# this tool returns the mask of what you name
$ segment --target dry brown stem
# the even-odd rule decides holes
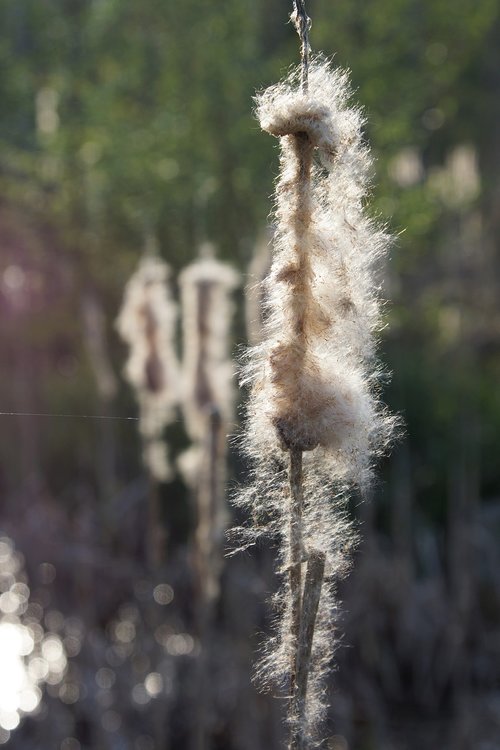
[[[308,675],[314,630],[324,571],[325,556],[314,553],[309,562],[304,589],[302,585],[302,563],[304,559],[303,530],[303,450],[313,449],[315,445],[293,439],[297,434],[296,426],[289,425],[285,416],[276,424],[280,437],[289,450],[290,514],[289,570],[291,619],[290,624],[291,646],[289,719],[291,726],[290,750],[302,750],[305,746],[304,716],[306,701]],[[294,338],[292,355],[298,372],[303,370],[307,353],[307,340],[311,314],[311,269],[308,236],[311,219],[311,172],[313,147],[307,134],[302,132],[287,136],[292,140],[295,162],[295,173],[293,182],[295,203],[293,220],[295,265],[286,270],[290,275],[289,283],[294,287],[292,306]]]
[[[303,549],[302,528],[303,493],[302,478],[302,451],[295,449],[290,449],[290,550],[289,573],[291,600],[291,622],[290,626],[291,638],[291,665],[290,694],[291,700],[295,690],[296,680],[296,656],[299,639],[301,620],[302,566]]]
[[[305,731],[305,717],[307,688],[316,618],[320,599],[324,575],[326,556],[324,552],[313,550],[308,557],[304,589],[301,605],[299,634],[296,653],[295,672],[295,689],[291,699],[291,715],[293,719],[290,746],[290,750],[307,750],[307,739]]]

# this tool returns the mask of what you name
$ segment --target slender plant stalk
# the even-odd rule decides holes
[[[290,483],[290,560],[289,565],[291,622],[290,626],[291,644],[290,697],[288,712],[290,727],[290,750],[302,750],[306,748],[305,727],[305,713],[308,677],[316,617],[320,598],[325,564],[325,555],[321,553],[312,553],[308,561],[305,583],[302,588],[302,565],[305,555],[303,545],[303,461],[302,448],[309,449],[309,445],[296,446],[290,445],[289,479]],[[298,260],[297,275],[305,286],[310,283],[311,273],[310,260],[307,250],[307,236],[311,219],[311,177],[313,146],[307,134],[299,132],[293,136],[297,165],[296,199],[294,220],[296,249]],[[294,2],[295,10],[291,17],[300,36],[302,65],[301,86],[304,93],[308,90],[309,44],[308,37],[309,22],[303,2]],[[307,344],[308,310],[304,302],[306,296],[296,295],[294,302],[295,332],[302,349],[302,359],[305,355]]]
[[[147,560],[151,570],[156,571],[163,561],[166,536],[162,523],[161,516],[160,491],[160,487],[159,483],[150,471],[149,480],[148,513],[148,539]]]
[[[323,582],[326,558],[325,552],[314,550],[309,554],[303,594],[301,605],[299,634],[296,652],[295,677],[295,689],[291,701],[292,714],[295,718],[291,733],[290,750],[307,750],[307,738],[304,730],[306,725],[305,719],[307,688],[315,626]]]
[[[214,405],[207,420],[206,456],[204,456],[198,493],[198,524],[196,532],[195,545],[198,591],[197,614],[197,628],[201,647],[201,651],[196,667],[196,682],[197,686],[195,718],[193,724],[192,750],[204,750],[209,747],[209,720],[213,697],[210,688],[210,644],[213,638],[214,620],[218,582],[221,567],[220,508],[222,494],[221,479],[223,467],[221,465],[225,458],[225,439],[220,412]]]
[[[215,637],[215,613],[220,590],[220,578],[223,565],[222,543],[226,519],[224,491],[227,451],[226,434],[233,417],[232,365],[229,352],[229,326],[232,309],[230,293],[238,283],[238,276],[233,269],[213,258],[209,247],[204,247],[203,256],[183,270],[180,278],[182,297],[184,348],[183,375],[183,408],[187,432],[194,445],[185,455],[184,472],[192,490],[197,512],[197,522],[193,542],[193,556],[196,600],[195,605],[196,626],[200,649],[194,672],[193,717],[191,724],[190,750],[206,750],[210,745],[210,723],[213,710],[213,692],[211,688],[211,669],[213,662],[213,645]]]
[[[290,698],[292,701],[296,685],[296,657],[299,640],[301,621],[302,573],[303,544],[302,531],[303,494],[302,477],[302,451],[295,449],[290,449],[290,456],[290,551],[289,572],[291,603],[291,622],[290,631],[292,648],[290,673],[291,677],[290,684]]]
[[[301,59],[302,63],[301,78],[301,85],[303,93],[307,93],[308,87],[309,57],[310,50],[308,34],[311,22],[307,15],[304,0],[293,0],[294,9],[291,15],[291,19],[296,29],[301,41]]]
[[[336,611],[335,582],[346,573],[355,536],[345,505],[350,489],[365,490],[371,474],[371,458],[386,447],[394,423],[377,399],[377,372],[372,334],[379,324],[374,265],[387,246],[387,238],[363,211],[370,159],[362,138],[363,119],[360,110],[347,104],[350,94],[348,75],[318,56],[309,59],[308,21],[303,2],[295,1],[292,19],[302,39],[302,64],[286,79],[257,96],[257,113],[262,129],[280,139],[281,159],[277,185],[272,266],[264,284],[266,312],[263,340],[249,352],[242,382],[251,386],[243,448],[252,463],[252,484],[240,492],[236,502],[251,509],[251,526],[234,532],[245,543],[252,544],[264,534],[277,535],[283,542],[279,552],[287,579],[275,598],[284,612],[273,637],[265,644],[257,675],[262,686],[290,685],[288,710],[289,750],[311,750],[321,744],[318,728],[326,710],[323,687],[331,652]],[[286,455],[288,472],[282,463]],[[324,584],[326,568],[329,584]]]
[[[168,481],[171,477],[171,468],[168,460],[167,447],[163,438],[164,428],[175,419],[179,393],[178,364],[174,345],[176,325],[177,307],[172,298],[168,282],[170,271],[166,263],[156,256],[145,255],[127,284],[121,309],[116,324],[118,331],[129,347],[129,354],[124,373],[126,378],[135,391],[140,413],[139,427],[143,445],[143,460],[152,478],[158,482]]]
[[[291,728],[290,737],[290,750],[307,750],[307,739],[304,731],[307,689],[309,671],[316,619],[323,581],[326,558],[325,552],[313,550],[308,554],[305,580],[302,588],[302,566],[305,556],[303,544],[303,454],[301,450],[291,448],[290,453],[289,477],[290,481],[290,554],[289,571],[291,606],[291,622],[290,626],[291,644],[290,691],[289,716]]]

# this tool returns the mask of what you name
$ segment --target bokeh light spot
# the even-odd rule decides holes
[[[117,640],[123,643],[130,643],[134,639],[136,630],[134,623],[128,620],[123,620],[116,624],[115,629],[115,636]]]
[[[183,633],[175,634],[169,636],[166,642],[166,649],[170,654],[175,656],[188,655],[193,651],[194,645],[194,640],[189,634]]]
[[[144,685],[147,692],[151,697],[155,697],[161,693],[163,686],[163,680],[161,674],[154,672],[148,674],[144,681]]]
[[[167,605],[171,603],[174,597],[174,592],[172,587],[168,584],[160,584],[155,587],[153,592],[153,596],[156,602],[161,605]]]

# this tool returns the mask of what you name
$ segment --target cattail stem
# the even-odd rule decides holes
[[[301,450],[291,447],[289,476],[290,486],[290,522],[289,573],[291,604],[291,614],[290,633],[291,637],[289,718],[291,727],[290,750],[306,750],[305,715],[308,679],[316,619],[322,587],[326,557],[325,553],[313,549],[308,557],[305,581],[302,587],[302,563],[305,558],[303,540],[303,455]]]
[[[196,571],[197,575],[197,627],[201,650],[196,667],[195,677],[196,691],[196,708],[192,725],[193,730],[191,746],[192,750],[206,750],[210,744],[210,716],[213,700],[213,696],[210,687],[211,645],[213,641],[214,618],[217,599],[221,566],[221,503],[223,496],[221,481],[223,474],[222,464],[225,459],[225,437],[221,415],[217,407],[213,405],[207,418],[207,432],[205,453],[200,471],[200,478],[197,494],[198,523],[195,538]]]
[[[285,616],[264,654],[258,674],[264,685],[290,686],[288,713],[288,750],[303,750],[321,744],[318,728],[326,710],[322,689],[333,639],[333,625],[337,611],[334,584],[323,584],[325,565],[331,582],[346,573],[355,536],[349,517],[342,509],[351,487],[365,488],[370,478],[371,453],[385,447],[393,424],[376,398],[372,332],[378,326],[378,299],[373,277],[374,265],[388,242],[383,232],[377,230],[363,209],[370,158],[362,137],[363,120],[359,110],[346,104],[350,97],[347,74],[317,56],[309,64],[307,92],[304,85],[308,58],[304,55],[301,66],[285,81],[264,91],[257,99],[260,124],[265,131],[280,139],[281,167],[276,190],[276,228],[272,266],[266,281],[265,339],[250,351],[244,382],[252,384],[244,449],[253,463],[254,487],[241,492],[239,502],[250,507],[256,523],[247,535],[251,544],[262,534],[260,519],[268,517],[267,531],[284,539],[279,561],[286,567],[286,579],[277,597]],[[296,1],[293,19],[308,54],[304,3]],[[288,454],[288,478],[281,469],[284,455]]]
[[[301,601],[300,624],[296,653],[295,672],[295,689],[291,699],[291,714],[293,721],[291,733],[290,750],[307,750],[307,738],[305,730],[305,718],[307,688],[316,618],[320,599],[324,575],[326,556],[324,552],[313,550],[308,557],[303,596]]]
[[[200,595],[203,600],[213,600],[216,595],[218,585],[217,580],[218,569],[221,565],[219,558],[221,554],[220,546],[222,533],[221,524],[223,489],[221,482],[223,475],[223,464],[225,460],[225,436],[219,410],[214,405],[207,417],[207,433],[196,496],[198,517],[195,535],[195,541],[197,565],[200,582]]]
[[[311,21],[307,15],[304,0],[293,0],[294,10],[291,15],[291,19],[294,24],[301,41],[301,85],[303,93],[307,93],[308,87],[309,57],[310,50],[309,43],[309,32]]]
[[[290,453],[290,549],[289,572],[291,603],[291,624],[290,628],[291,640],[291,664],[290,699],[292,702],[296,684],[296,657],[299,639],[301,620],[302,570],[303,545],[302,530],[303,493],[302,474],[302,451],[291,448]]]
[[[156,571],[163,561],[164,554],[165,532],[163,528],[161,516],[160,488],[159,483],[151,472],[149,472],[148,522],[147,547],[147,561],[151,571]]]
[[[289,444],[290,460],[289,478],[290,484],[290,553],[289,568],[291,621],[290,625],[291,645],[289,721],[291,728],[290,750],[299,750],[303,749],[305,703],[311,648],[315,621],[321,587],[322,575],[312,619],[308,610],[308,621],[304,621],[304,603],[310,604],[311,595],[315,594],[317,586],[310,592],[310,576],[306,577],[304,592],[302,584],[302,563],[305,558],[303,536],[303,450],[312,447],[308,445]],[[306,133],[299,133],[293,136],[293,149],[296,161],[295,202],[294,219],[295,251],[297,262],[295,293],[292,303],[297,362],[302,369],[307,348],[307,334],[309,311],[307,307],[308,291],[311,279],[311,271],[308,242],[311,217],[311,187],[312,145]]]

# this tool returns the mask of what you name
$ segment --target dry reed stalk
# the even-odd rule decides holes
[[[183,372],[184,389],[182,403],[187,431],[194,444],[181,459],[180,465],[192,489],[197,512],[197,523],[194,538],[194,561],[197,594],[196,613],[198,634],[201,646],[195,679],[196,690],[196,717],[192,725],[191,750],[201,750],[207,746],[209,730],[208,726],[211,704],[210,681],[210,663],[214,609],[220,586],[219,581],[223,563],[222,548],[226,523],[225,490],[227,431],[233,419],[234,390],[232,384],[233,366],[230,356],[229,331],[232,309],[230,294],[240,280],[232,268],[211,258],[197,260],[185,269],[180,276],[184,349]]]
[[[290,746],[291,750],[305,750],[308,742],[305,717],[308,678],[310,669],[312,649],[316,620],[322,589],[326,558],[325,553],[313,549],[310,554],[307,561],[307,569],[301,603],[300,620],[300,626],[297,639],[295,669],[295,687],[291,696],[291,716],[295,718],[295,728],[292,732]]]
[[[249,350],[244,382],[251,386],[244,447],[253,467],[253,484],[241,492],[238,502],[251,506],[254,527],[241,530],[245,544],[254,542],[264,531],[281,538],[282,588],[277,598],[277,634],[268,644],[258,673],[263,682],[289,685],[290,750],[313,747],[316,727],[325,709],[322,680],[331,659],[336,581],[349,567],[349,551],[356,537],[346,513],[345,500],[349,489],[366,486],[370,478],[372,455],[386,445],[393,423],[378,402],[373,332],[378,325],[377,286],[374,279],[374,265],[387,246],[387,239],[362,212],[370,158],[361,138],[362,116],[346,103],[350,94],[347,73],[334,69],[319,56],[309,61],[308,88],[304,88],[303,69],[299,68],[286,80],[257,96],[257,112],[262,128],[280,139],[281,165],[276,191],[276,226],[272,267],[265,282],[266,320],[264,341]]]
[[[105,313],[97,292],[89,288],[83,292],[81,302],[81,310],[84,338],[88,354],[89,363],[94,376],[99,402],[99,413],[105,416],[113,416],[112,405],[117,393],[118,387],[117,380],[110,359],[107,337]],[[105,517],[105,508],[106,500],[113,496],[116,489],[116,447],[115,424],[114,419],[105,419],[100,426],[97,453],[97,473],[101,496],[105,502],[100,502],[100,511],[102,515],[103,527],[106,528]]]
[[[148,514],[149,539],[148,554],[150,564],[154,569],[161,562],[164,543],[164,533],[161,525],[158,483],[170,480],[172,472],[163,435],[165,427],[175,419],[175,409],[179,399],[179,379],[177,357],[175,349],[175,332],[177,309],[171,297],[168,282],[170,271],[166,263],[156,256],[144,256],[126,286],[124,300],[116,324],[120,335],[129,346],[129,355],[125,368],[125,376],[134,390],[139,406],[139,428],[143,445],[143,459],[151,480]]]
[[[175,350],[175,328],[177,313],[176,306],[171,297],[168,281],[170,272],[166,263],[157,257],[147,256],[141,260],[137,269],[127,283],[122,307],[117,320],[117,329],[124,340],[129,346],[129,355],[125,368],[125,376],[135,391],[140,410],[140,430],[143,441],[144,460],[152,475],[159,481],[166,481],[171,474],[164,442],[162,438],[163,430],[175,417],[175,407],[179,399],[179,381],[177,357]]]
[[[289,574],[291,602],[290,634],[294,645],[292,651],[290,669],[290,693],[293,698],[297,682],[297,663],[296,652],[298,645],[301,625],[302,593],[302,565],[304,554],[302,534],[303,492],[302,463],[302,451],[295,449],[290,449],[290,467],[289,471],[290,481],[290,549]]]
[[[205,257],[194,262],[183,270],[179,278],[182,302],[183,356],[182,374],[183,383],[182,404],[188,433],[192,440],[205,439],[207,420],[213,408],[217,408],[224,420],[229,423],[233,418],[234,390],[232,386],[234,367],[229,352],[229,327],[233,309],[230,294],[239,282],[239,276],[231,267],[210,257]]]
[[[232,383],[234,368],[230,355],[229,329],[232,312],[231,293],[239,281],[238,275],[231,267],[207,256],[187,266],[180,276],[184,351],[182,368],[183,378],[182,406],[187,431],[193,445],[180,461],[180,466],[193,491],[197,508],[198,519],[195,542],[202,587],[210,599],[215,599],[218,591],[218,580],[222,563],[221,546],[223,541],[226,516],[224,491],[226,455],[226,434],[233,420],[234,389]]]
[[[90,363],[95,379],[98,393],[103,402],[110,402],[116,395],[118,388],[117,382],[110,359],[106,331],[106,321],[105,314],[98,296],[95,291],[87,289],[82,296],[81,307],[84,335]]]

